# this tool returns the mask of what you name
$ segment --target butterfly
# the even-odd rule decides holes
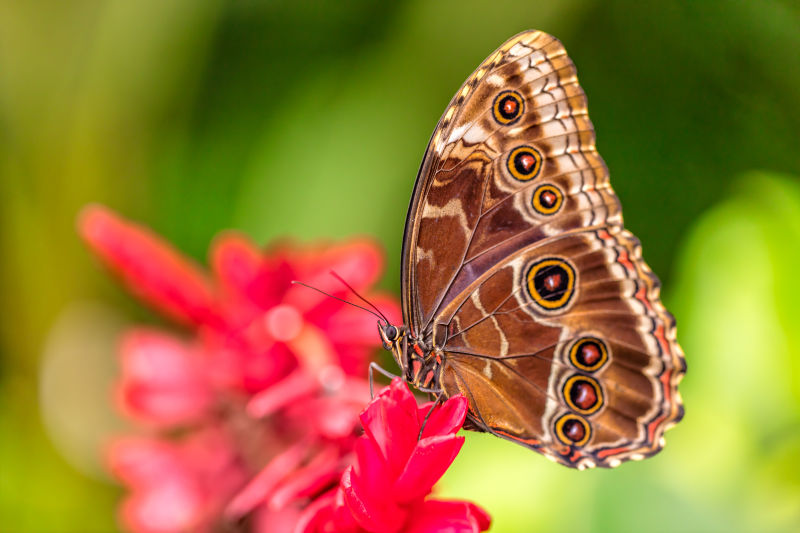
[[[558,463],[574,468],[609,467],[655,454],[664,446],[663,432],[683,418],[683,408],[677,387],[686,369],[683,353],[675,338],[675,321],[659,300],[660,282],[643,260],[639,240],[623,228],[620,203],[610,185],[607,167],[595,148],[595,132],[588,116],[586,97],[578,82],[575,67],[559,40],[541,31],[527,31],[510,38],[479,66],[452,99],[433,133],[418,174],[408,212],[402,249],[402,310],[405,325],[379,324],[383,345],[392,352],[407,381],[423,391],[446,397],[465,394],[469,407],[465,428],[487,432],[536,450]]]

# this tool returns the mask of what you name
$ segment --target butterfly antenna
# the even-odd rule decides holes
[[[329,273],[339,281],[352,292],[355,296],[368,305],[373,309],[382,317],[386,324],[390,323],[384,314],[373,304],[360,295],[355,289],[351,286],[340,276],[335,272],[332,269]]]
[[[375,312],[370,309],[354,303],[335,296],[315,287],[311,286],[299,281],[294,280],[290,282],[293,284],[300,285],[309,289],[311,289],[329,297],[363,310],[367,311],[375,316],[380,320],[381,319],[387,322],[385,317],[381,314]]]

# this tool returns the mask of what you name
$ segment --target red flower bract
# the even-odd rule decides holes
[[[121,344],[122,376],[117,388],[117,399],[123,412],[149,429],[149,436],[121,438],[109,448],[110,468],[131,490],[119,513],[125,528],[138,532],[217,531],[291,531],[305,507],[336,486],[351,459],[360,429],[358,414],[369,399],[369,387],[364,379],[371,352],[380,345],[373,315],[290,282],[296,279],[343,298],[347,290],[329,273],[332,269],[359,291],[364,292],[393,321],[400,317],[395,299],[369,292],[382,270],[382,257],[376,246],[367,240],[354,240],[344,244],[301,248],[285,244],[261,252],[244,237],[230,233],[221,236],[212,244],[210,274],[151,232],[97,205],[83,211],[78,229],[94,253],[141,299],[189,329],[181,336],[151,328],[135,328],[125,334]]]
[[[397,378],[373,400],[360,416],[366,433],[356,443],[357,462],[344,472],[338,489],[321,498],[316,505],[309,508],[298,527],[298,532],[353,533],[359,532],[382,533],[410,532],[421,533],[445,531],[457,533],[478,532],[487,530],[491,521],[485,511],[469,502],[426,499],[435,484],[451,464],[465,440],[454,434],[462,427],[467,411],[467,401],[463,396],[453,397],[431,411],[432,403],[419,406],[405,383]]]

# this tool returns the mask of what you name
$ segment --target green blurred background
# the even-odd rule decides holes
[[[561,38],[578,67],[602,152],[624,207],[626,225],[642,239],[646,259],[664,282],[664,299],[677,318],[689,371],[681,387],[687,411],[684,421],[668,433],[666,450],[652,459],[610,471],[575,472],[552,464],[538,455],[491,437],[473,434],[441,486],[443,494],[471,498],[491,511],[496,532],[567,531],[800,531],[800,105],[800,9],[796,2],[479,1],[293,1],[87,0],[0,1],[0,411],[0,530],[14,532],[113,532],[118,489],[105,475],[97,453],[105,437],[121,427],[109,405],[109,383],[115,374],[114,337],[126,323],[159,321],[120,290],[93,262],[74,234],[75,215],[86,202],[99,201],[151,226],[200,261],[217,230],[237,227],[263,243],[285,234],[303,239],[370,234],[385,244],[389,263],[385,287],[398,292],[401,233],[412,184],[429,135],[453,93],[483,58],[508,37],[526,28],[543,29]]]

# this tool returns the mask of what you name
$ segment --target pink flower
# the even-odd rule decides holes
[[[260,390],[281,379],[299,365],[317,372],[327,365],[338,365],[350,375],[364,376],[371,352],[376,348],[375,319],[361,310],[289,282],[299,280],[336,296],[347,297],[347,290],[329,273],[334,270],[358,291],[364,291],[376,282],[382,269],[382,256],[373,242],[354,240],[343,245],[300,249],[285,245],[261,252],[244,237],[233,233],[224,234],[215,241],[210,253],[213,277],[145,228],[123,220],[104,207],[91,205],[81,214],[79,231],[95,253],[119,276],[132,292],[157,309],[180,322],[194,326],[217,355],[209,363],[214,365],[219,379],[250,392]],[[368,295],[393,321],[400,317],[395,299],[385,295]]]
[[[435,484],[449,467],[461,448],[465,438],[454,435],[464,423],[468,401],[462,396],[452,398],[432,411],[426,422],[432,403],[419,406],[405,383],[396,377],[390,385],[371,402],[360,416],[366,433],[356,443],[356,464],[345,470],[337,490],[329,492],[308,509],[298,527],[300,533],[354,533],[394,533],[398,532],[429,533],[444,531],[459,533],[478,532],[487,530],[491,519],[481,508],[469,502],[426,499]]]
[[[120,511],[121,520],[131,530],[146,533],[162,533],[178,531],[211,531],[226,502],[246,480],[246,471],[238,461],[233,444],[223,432],[215,428],[194,434],[180,442],[170,440],[136,437],[120,439],[111,446],[109,457],[111,471],[122,481],[135,488],[123,502]]]
[[[118,388],[118,401],[120,409],[132,418],[146,423],[151,421],[163,426],[168,426],[197,423],[209,415],[215,400],[214,391],[203,366],[203,354],[200,348],[175,337],[153,329],[137,328],[129,331],[123,337],[120,350],[123,379]]]
[[[211,273],[204,270],[147,229],[119,217],[104,207],[91,206],[80,215],[79,231],[90,247],[136,296],[187,328],[181,336],[151,328],[135,328],[124,335],[121,345],[122,374],[115,393],[122,412],[148,429],[148,436],[122,437],[108,449],[111,469],[130,491],[119,513],[125,529],[149,533],[222,530],[291,531],[308,504],[335,487],[352,459],[360,428],[358,413],[369,400],[369,388],[364,378],[371,353],[380,345],[373,315],[290,282],[296,279],[340,297],[348,297],[346,289],[328,273],[332,269],[379,306],[390,319],[399,320],[399,309],[395,299],[370,292],[382,269],[382,257],[374,243],[359,239],[344,244],[301,248],[287,244],[261,252],[244,237],[230,233],[220,236],[211,247]]]

